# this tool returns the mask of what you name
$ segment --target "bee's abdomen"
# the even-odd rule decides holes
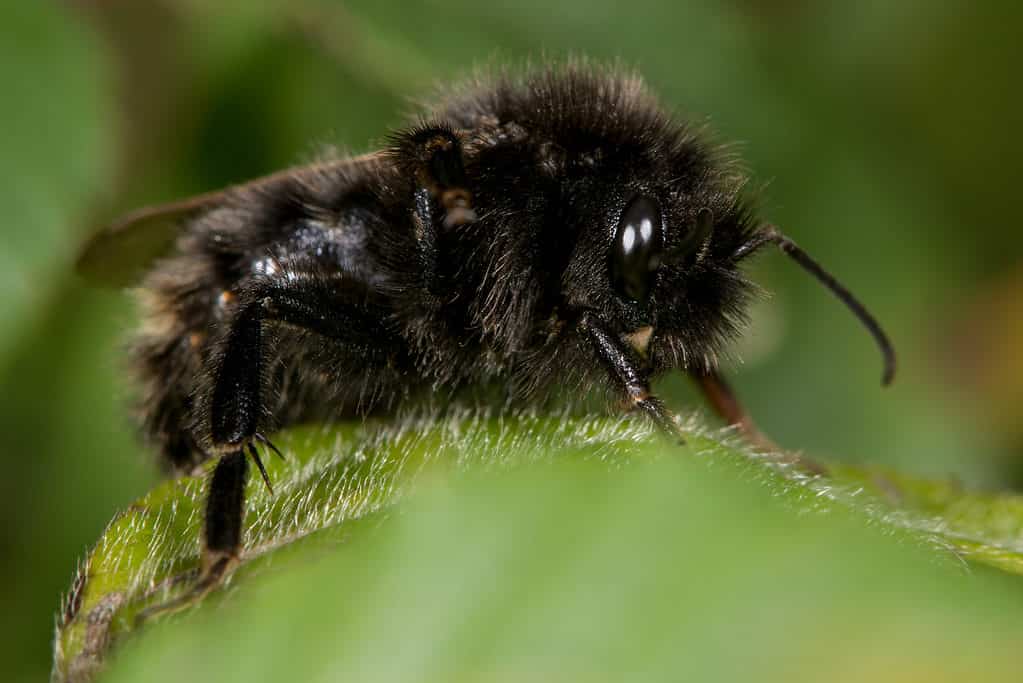
[[[141,325],[131,343],[130,354],[136,381],[136,412],[146,440],[157,448],[163,466],[177,473],[188,473],[208,458],[193,435],[195,396],[203,370],[203,360],[217,315],[218,298],[224,290],[219,286],[217,270],[214,263],[193,257],[168,260],[152,272],[137,295],[141,314]]]

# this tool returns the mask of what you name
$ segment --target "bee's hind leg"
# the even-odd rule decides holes
[[[206,503],[201,554],[201,564],[198,578],[187,592],[171,600],[151,606],[139,612],[135,624],[140,625],[153,617],[177,612],[194,605],[212,590],[219,586],[223,581],[239,564],[242,545],[242,527],[245,513],[244,494],[248,471],[246,454],[239,450],[220,457],[210,478]]]
[[[394,341],[380,321],[381,313],[369,310],[365,292],[347,284],[334,267],[305,259],[277,260],[277,275],[254,277],[239,284],[230,313],[230,321],[204,362],[210,382],[200,386],[199,410],[211,449],[220,455],[208,485],[200,574],[194,586],[184,595],[139,613],[140,620],[189,607],[219,585],[240,564],[245,506],[244,494],[248,470],[247,456],[253,458],[269,491],[273,492],[257,450],[257,443],[280,456],[278,449],[259,431],[265,427],[265,389],[263,382],[267,338],[264,326],[282,323],[342,343],[357,344],[377,358],[387,356]]]
[[[216,466],[210,480],[205,516],[200,585],[208,583],[211,587],[215,585],[238,564],[242,541],[242,530],[245,508],[244,493],[248,470],[246,455],[241,450],[221,456]]]

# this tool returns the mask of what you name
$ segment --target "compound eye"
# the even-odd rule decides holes
[[[646,302],[652,287],[654,274],[660,264],[663,242],[662,227],[659,206],[652,198],[637,194],[628,204],[623,212],[611,247],[610,260],[611,283],[620,295],[637,302]]]

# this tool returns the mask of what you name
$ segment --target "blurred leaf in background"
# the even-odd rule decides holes
[[[117,346],[134,318],[126,295],[88,288],[70,272],[76,245],[91,228],[127,208],[201,191],[303,161],[328,143],[360,152],[375,147],[408,107],[405,97],[417,97],[481,64],[577,53],[636,65],[671,108],[709,119],[723,140],[737,141],[764,193],[764,212],[846,281],[890,328],[901,353],[902,373],[894,388],[881,393],[873,347],[844,310],[803,274],[779,257],[761,257],[753,274],[774,296],[756,307],[754,323],[729,370],[760,423],[782,444],[834,459],[876,463],[993,488],[1021,485],[1022,442],[977,416],[998,414],[998,425],[1020,424],[1023,414],[1011,390],[976,381],[977,330],[1010,335],[1019,299],[984,308],[991,295],[1020,266],[1023,247],[1015,200],[1023,142],[1013,125],[1023,118],[1023,92],[1016,86],[1023,7],[999,3],[969,3],[722,0],[702,3],[590,1],[503,5],[455,0],[423,4],[302,0],[298,2],[71,0],[63,3],[5,3],[0,9],[0,73],[7,88],[0,116],[0,199],[0,422],[6,451],[0,593],[5,609],[0,655],[11,680],[36,680],[48,671],[53,613],[79,556],[111,516],[155,482],[156,470],[133,440]],[[988,368],[1015,367],[1023,351],[1011,343],[993,342]],[[668,378],[659,387],[673,405],[687,406],[693,396],[680,378]]]
[[[0,217],[0,433],[3,439],[4,474],[0,481],[0,519],[4,520],[0,544],[0,602],[3,606],[0,660],[5,680],[37,680],[46,675],[46,642],[52,627],[52,595],[67,579],[70,557],[83,551],[109,517],[110,507],[124,504],[153,478],[134,451],[112,379],[116,360],[109,354],[119,298],[84,293],[70,272],[80,229],[96,198],[110,180],[116,130],[112,116],[116,106],[110,92],[112,67],[99,35],[54,3],[4,3],[0,11],[0,80],[5,84],[0,127],[0,161],[3,165],[0,200],[5,212]]]
[[[34,8],[12,7],[4,10],[4,39],[0,44],[0,75],[6,88],[4,125],[0,127],[0,146],[6,166],[5,181],[0,188],[0,200],[5,208],[3,238],[0,262],[0,354],[7,353],[29,326],[44,317],[55,292],[54,283],[66,277],[66,270],[77,245],[67,226],[82,216],[109,173],[113,130],[110,119],[112,102],[108,96],[109,66],[93,33],[80,24],[68,22],[61,11],[53,7]]]

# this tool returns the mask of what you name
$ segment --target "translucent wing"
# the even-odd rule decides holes
[[[83,245],[76,263],[76,269],[82,276],[96,284],[115,287],[125,287],[136,283],[151,266],[154,261],[170,251],[179,232],[191,219],[223,204],[230,193],[237,190],[268,188],[287,180],[352,165],[379,160],[383,154],[378,152],[352,158],[318,163],[288,169],[241,184],[169,203],[141,208],[130,212],[95,234]]]

